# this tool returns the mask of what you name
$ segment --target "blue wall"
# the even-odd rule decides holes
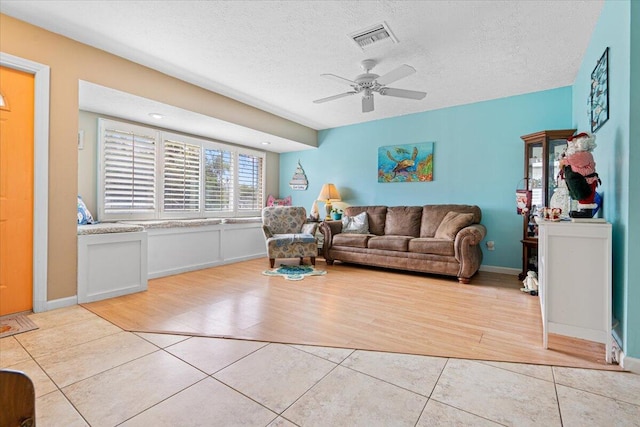
[[[580,131],[591,131],[587,114],[587,99],[590,89],[590,75],[602,53],[609,46],[609,89],[610,119],[595,133],[598,146],[594,152],[597,171],[602,180],[601,190],[604,194],[604,217],[613,224],[613,315],[619,322],[615,332],[626,354],[633,357],[640,357],[640,251],[640,201],[639,143],[640,125],[640,86],[639,61],[640,37],[638,29],[640,23],[638,2],[620,1],[606,1],[573,86],[573,124]]]
[[[329,182],[336,184],[344,201],[350,205],[417,205],[443,203],[479,204],[483,213],[483,223],[488,229],[487,240],[495,240],[495,251],[490,252],[483,248],[485,265],[515,268],[521,268],[521,244],[522,220],[515,212],[515,190],[523,177],[524,145],[519,136],[543,130],[572,128],[572,91],[570,87],[557,89],[375,121],[320,131],[318,149],[284,154],[280,158],[280,198],[291,194],[294,204],[304,206],[309,211],[323,184]],[[384,145],[409,144],[420,142],[434,142],[434,181],[422,183],[377,183],[377,148]],[[299,160],[310,182],[307,191],[292,191],[288,185]],[[318,203],[322,213],[323,205]]]

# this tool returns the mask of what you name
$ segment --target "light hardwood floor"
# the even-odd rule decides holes
[[[328,270],[327,275],[308,277],[301,281],[288,281],[281,277],[270,277],[260,274],[269,267],[267,259],[259,259],[150,280],[149,291],[82,305],[125,330],[220,337],[448,357],[604,369],[619,369],[618,365],[607,365],[604,360],[604,345],[551,335],[549,350],[542,349],[542,331],[538,298],[519,291],[521,284],[515,276],[483,272],[477,274],[470,285],[459,284],[455,278],[400,272],[341,264],[329,266],[320,258],[315,267]]]

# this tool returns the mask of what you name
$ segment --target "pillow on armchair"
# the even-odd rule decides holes
[[[434,237],[438,239],[454,240],[458,232],[463,228],[472,224],[474,217],[472,213],[463,213],[451,211],[446,214],[436,231]]]

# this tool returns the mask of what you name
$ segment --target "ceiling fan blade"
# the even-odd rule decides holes
[[[362,111],[363,113],[370,112],[374,110],[374,100],[373,95],[364,95],[362,99]]]
[[[379,91],[381,95],[412,99],[419,100],[423,99],[426,96],[426,92],[415,91],[402,89],[392,88],[383,88]]]
[[[352,95],[356,94],[358,92],[352,91],[324,98],[318,99],[313,101],[313,103],[317,103],[317,104],[326,102],[341,98]]]
[[[414,68],[408,65],[404,64],[399,67],[384,75],[376,79],[378,83],[382,86],[384,86],[391,83],[406,77],[416,72]]]
[[[351,80],[332,74],[321,74],[321,76],[340,83],[349,85],[350,86],[357,86],[357,83]]]

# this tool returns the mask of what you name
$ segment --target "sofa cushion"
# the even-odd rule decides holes
[[[457,233],[463,228],[473,223],[473,214],[469,213],[452,212],[447,213],[437,229],[434,236],[437,239],[447,239],[453,241]]]
[[[394,207],[388,207],[387,212],[385,226],[385,235],[391,235],[406,236],[419,237],[420,235],[421,217],[423,208],[416,206],[398,206]]]
[[[440,255],[447,256],[454,256],[454,242],[451,240],[428,238],[415,238],[410,241],[408,248],[409,252]]]
[[[368,217],[366,212],[361,212],[361,213],[353,217],[346,215],[342,218],[342,233],[369,234]]]
[[[368,242],[368,248],[371,249],[389,250],[392,251],[407,252],[409,243],[412,239],[412,237],[408,236],[386,235],[384,236],[375,236],[370,238]]]
[[[445,205],[425,205],[423,208],[420,233],[420,237],[434,237],[438,227],[446,215],[450,212],[454,212],[469,213],[473,214],[473,223],[480,223],[481,219],[481,211],[479,207],[474,205],[443,204]]]
[[[367,243],[371,235],[364,234],[346,233],[340,233],[333,236],[332,246],[342,246],[363,248],[367,248]]]
[[[347,216],[354,217],[362,212],[366,212],[368,217],[369,230],[370,234],[381,235],[385,234],[385,229],[384,231],[387,210],[387,206],[350,206],[345,209],[345,213]]]

